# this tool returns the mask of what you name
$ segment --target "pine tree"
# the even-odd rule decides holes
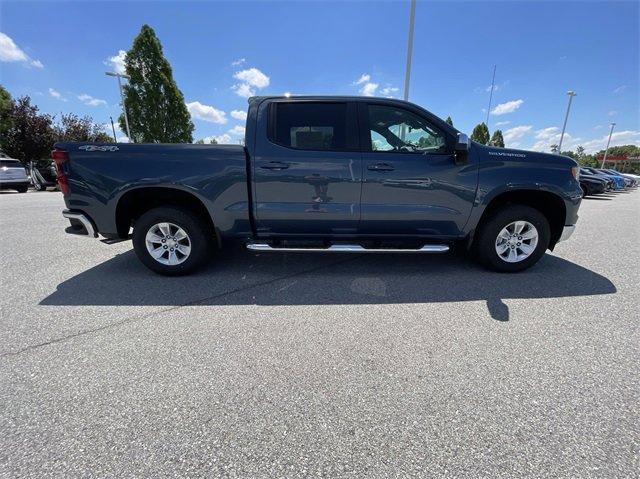
[[[494,133],[491,138],[490,143],[492,146],[504,148],[505,146],[503,135],[501,130],[497,129]]]
[[[452,119],[449,115],[446,120],[446,124],[447,123],[452,126],[454,126],[453,123]]]
[[[483,121],[474,128],[471,136],[471,140],[481,144],[488,145],[490,140],[489,131],[486,124]]]
[[[182,94],[173,78],[171,66],[164,56],[161,44],[154,31],[149,25],[143,25],[131,48],[126,55],[125,65],[127,74],[130,78],[128,84],[124,86],[125,99],[132,139],[137,142],[191,143],[194,128]],[[122,130],[126,131],[124,116],[120,115],[119,123]]]

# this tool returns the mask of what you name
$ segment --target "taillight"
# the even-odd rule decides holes
[[[68,195],[70,191],[67,176],[64,170],[63,166],[69,159],[68,151],[63,150],[59,150],[57,149],[52,151],[51,156],[55,163],[56,167],[56,176],[59,187],[64,196]]]

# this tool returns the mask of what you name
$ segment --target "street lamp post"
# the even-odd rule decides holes
[[[404,90],[404,100],[408,102],[409,96],[409,92],[410,80],[412,57],[413,44],[414,28],[415,16],[416,0],[411,0],[410,7],[409,30],[408,35],[407,58],[405,75]]]
[[[113,119],[110,115],[110,120],[112,128],[113,135],[114,141],[115,142],[117,143],[117,139],[114,124]]]
[[[561,151],[563,139],[565,132],[568,119],[570,111],[572,100],[573,97],[577,95],[577,93],[573,91],[568,91],[567,94],[569,97],[569,99],[566,113],[563,126],[559,143],[558,148],[558,154],[561,154],[562,150]]]
[[[123,110],[124,114],[125,124],[127,132],[128,137],[130,142],[134,142],[131,136],[130,131],[127,112],[125,102],[123,91],[122,87],[121,78],[129,79],[131,78],[127,75],[115,72],[105,72],[106,75],[109,76],[117,77]]]
[[[494,92],[495,84],[495,77],[497,65],[494,65],[492,80],[491,88],[490,92],[489,105],[487,110],[486,121],[486,125],[488,129],[489,123],[489,116],[491,108],[493,92]]]
[[[608,155],[608,151],[613,131],[614,127],[615,127],[616,123],[612,122],[610,131],[605,151],[603,159],[601,166],[603,169]]]

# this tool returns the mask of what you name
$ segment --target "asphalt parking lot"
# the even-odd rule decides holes
[[[0,477],[434,477],[638,477],[640,451],[638,306],[640,298],[639,191],[584,200],[577,232],[530,271],[514,275],[491,274],[455,253],[439,256],[272,254],[255,255],[237,248],[223,252],[204,272],[185,278],[166,278],[151,273],[138,262],[128,242],[110,246],[65,234],[60,193],[0,194],[0,228],[2,232],[0,346]]]

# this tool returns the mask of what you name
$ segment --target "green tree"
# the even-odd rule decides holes
[[[490,143],[492,146],[504,148],[505,146],[503,135],[501,130],[497,129],[494,133],[491,138]]]
[[[452,119],[449,115],[446,120],[446,124],[447,123],[452,126],[454,126],[453,123]]]
[[[11,157],[21,160],[25,164],[33,160],[38,160],[49,156],[55,140],[55,135],[53,127],[53,118],[47,114],[40,114],[37,106],[31,104],[31,99],[27,96],[23,96],[12,103],[9,113],[11,124],[3,137],[2,146],[4,152]]]
[[[106,133],[103,126],[93,122],[93,119],[89,116],[80,117],[74,114],[63,114],[59,123],[54,126],[55,137],[57,141],[81,141],[105,143],[113,142],[113,138]]]
[[[124,86],[125,99],[132,139],[137,142],[191,143],[194,127],[187,109],[182,92],[178,88],[174,79],[171,66],[164,56],[162,46],[153,29],[147,25],[143,25],[131,48],[127,53],[125,61],[126,73],[130,78],[128,84]],[[120,115],[119,123],[122,130],[126,131],[124,116]]]
[[[205,143],[204,139],[199,139],[195,141],[194,144],[205,144]]]
[[[214,145],[218,144],[218,142],[215,138],[211,138],[209,143]]]
[[[9,92],[5,88],[0,85],[0,148],[2,148],[7,133],[11,127],[12,123],[11,111],[13,106],[13,100]]]
[[[483,121],[474,128],[471,136],[471,140],[481,144],[488,145],[490,141],[489,131],[487,126]]]

